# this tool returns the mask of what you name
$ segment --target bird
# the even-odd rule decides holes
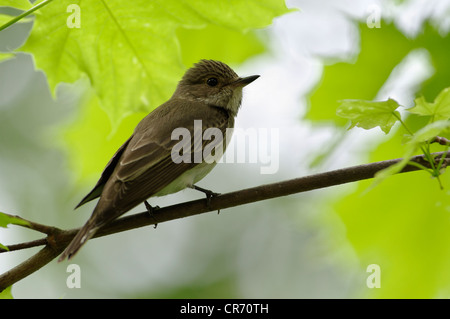
[[[146,201],[150,198],[175,193],[189,187],[204,192],[208,199],[216,193],[194,185],[203,178],[214,168],[216,161],[174,160],[174,147],[181,144],[188,154],[183,154],[183,160],[197,153],[209,143],[221,144],[225,152],[227,140],[199,140],[194,131],[200,122],[202,132],[208,129],[215,129],[225,134],[226,130],[234,128],[234,122],[242,101],[242,88],[259,78],[259,74],[240,78],[227,64],[219,61],[203,59],[187,70],[179,82],[171,98],[148,114],[138,123],[131,136],[116,152],[107,164],[94,188],[85,196],[75,208],[79,207],[92,200],[99,199],[91,215],[59,257],[58,262],[72,258],[87,241],[102,227],[143,202],[150,214],[154,208]],[[190,133],[190,137],[182,142],[173,137],[173,132],[180,127]]]

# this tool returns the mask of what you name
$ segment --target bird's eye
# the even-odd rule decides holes
[[[218,79],[214,77],[210,78],[208,78],[207,82],[206,80],[207,85],[213,87],[217,85],[218,83]]]

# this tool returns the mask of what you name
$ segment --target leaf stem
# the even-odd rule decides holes
[[[441,155],[441,158],[438,164],[437,169],[438,170],[440,171],[446,155],[447,155],[450,149],[450,145],[449,144],[446,148],[445,152],[444,150],[445,157],[444,154],[442,157]]]
[[[421,143],[420,148],[422,151],[426,160],[430,166],[430,170],[426,168],[419,164],[411,164],[426,171],[432,175],[432,176],[437,178],[440,189],[444,189],[443,188],[442,182],[440,178],[440,171],[441,161],[436,168],[434,158],[431,154],[430,147],[430,143],[436,142],[441,143],[445,145],[447,141],[446,139],[440,139],[436,138],[430,142]],[[391,112],[399,121],[407,132],[412,136],[414,136],[414,134],[407,126],[396,112]]]
[[[407,126],[398,114],[395,111],[391,113],[399,120],[399,121],[408,133],[412,136],[414,135],[413,133]]]
[[[40,3],[34,6],[28,10],[13,18],[12,19],[1,26],[0,27],[0,31],[4,30],[5,29],[19,21],[24,18],[28,16],[35,11],[41,8],[49,3],[53,1],[54,0],[45,0]]]
[[[431,174],[432,175],[433,175],[433,171],[429,169],[426,167],[425,166],[413,161],[409,161],[408,164],[409,165],[410,165],[414,166]]]

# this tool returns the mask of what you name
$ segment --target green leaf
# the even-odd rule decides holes
[[[179,28],[176,33],[180,44],[183,64],[188,66],[197,62],[201,57],[205,58],[225,61],[229,64],[241,63],[250,57],[261,53],[265,51],[265,47],[259,37],[253,32],[244,32],[216,25],[209,25],[204,28],[196,29]]]
[[[270,24],[274,17],[288,11],[282,0],[247,1],[245,6],[251,7],[249,12],[239,12],[235,6],[239,1],[232,1],[212,3],[204,1],[164,1],[157,8],[147,3],[139,8],[139,1],[120,6],[121,1],[107,1],[108,8],[114,5],[111,11],[122,18],[116,18],[117,24],[110,23],[108,16],[102,16],[103,1],[95,1],[99,15],[90,22],[86,22],[90,13],[82,7],[90,3],[85,1],[81,5],[81,29],[60,28],[44,41],[50,42],[49,47],[41,45],[50,27],[46,26],[46,18],[56,26],[63,23],[69,14],[59,14],[64,8],[52,8],[57,2],[51,4],[42,10],[41,15],[44,19],[36,18],[36,26],[43,31],[33,29],[29,43],[24,47],[34,53],[37,66],[46,71],[52,90],[59,81],[72,82],[81,76],[82,80],[78,82],[87,93],[74,122],[63,128],[58,136],[60,144],[67,152],[70,163],[81,179],[98,174],[116,150],[131,134],[138,121],[154,108],[169,98],[187,67],[203,58],[219,59],[229,63],[240,63],[252,56],[263,52],[265,48],[255,34],[243,30]],[[111,39],[121,40],[123,36],[117,29],[118,23],[129,39],[136,51],[117,50],[113,40],[107,42],[105,37],[110,33]],[[224,17],[213,17],[214,5],[221,9],[222,15],[227,16],[227,20],[220,24]],[[142,77],[143,65],[134,65],[133,61],[147,65],[148,76]],[[109,75],[110,71],[121,72],[126,73],[120,77]],[[96,21],[101,32],[89,24]],[[77,43],[95,43],[88,48]],[[133,25],[129,21],[133,16],[138,16]],[[200,9],[202,3],[212,11]],[[56,22],[63,15],[64,21]],[[100,44],[106,41],[104,49]],[[130,45],[126,41],[125,48]],[[203,13],[208,14],[207,20]],[[100,55],[100,50],[106,51]]]
[[[20,218],[5,214],[1,212],[0,213],[0,227],[2,227],[6,228],[8,224],[23,225],[28,225],[30,224],[26,221]]]
[[[450,121],[448,120],[443,120],[435,122],[434,122],[424,127],[414,134],[413,139],[412,137],[411,141],[407,143],[410,144],[417,145],[421,143],[429,140],[450,129]]]
[[[0,26],[1,26],[13,19],[14,17],[9,15],[3,14],[0,13]],[[30,17],[26,17],[16,22],[17,23],[25,23],[30,22],[32,18]]]
[[[450,119],[450,88],[446,88],[440,92],[440,94],[436,98],[433,103],[427,102],[423,96],[415,99],[415,106],[407,110],[412,113],[424,116],[431,116],[433,121],[446,120]]]
[[[61,132],[55,136],[59,144],[67,153],[67,157],[71,167],[80,179],[96,175],[100,172],[111,157],[124,141],[130,136],[138,122],[145,116],[145,112],[138,112],[131,114],[123,119],[120,123],[117,128],[113,128],[107,115],[100,105],[99,99],[94,95],[87,93],[84,103],[80,103],[81,108],[77,119],[69,127],[61,127]]]
[[[416,151],[420,148],[421,143],[428,141],[437,136],[443,132],[450,129],[450,121],[442,121],[434,122],[424,127],[414,134],[410,140],[405,144],[405,150],[403,155],[403,159],[399,162],[387,168],[380,171],[375,174],[375,178],[374,185],[378,185],[382,181],[388,177],[399,172],[408,164],[410,160],[414,155]]]
[[[411,48],[405,36],[395,28],[395,26],[382,21],[382,28],[368,28],[365,22],[359,24],[360,36],[360,50],[357,56],[350,57],[344,62],[340,62],[332,61],[332,64],[325,66],[322,79],[317,88],[312,94],[310,98],[310,108],[307,115],[308,119],[321,121],[326,120],[330,120],[342,126],[346,123],[336,118],[336,109],[338,106],[338,101],[345,99],[354,99],[371,100],[375,99],[378,92],[388,78],[395,66],[397,66],[409,52]],[[382,48],[389,50],[389,54],[379,54]],[[389,45],[389,49],[385,48]]]
[[[0,227],[2,227],[6,228],[8,224],[23,225],[28,225],[30,224],[26,221],[20,218],[16,217],[0,212]],[[0,248],[7,250],[8,250],[8,248],[0,243]]]
[[[54,0],[44,0],[32,7],[29,6],[29,2],[27,0],[26,2],[20,1],[16,4],[25,11],[20,14],[12,18],[7,21],[3,21],[0,25],[0,31],[4,30],[9,27],[17,23],[19,23],[28,22],[32,16],[33,15],[35,14],[39,14],[39,12],[35,12],[48,4]]]
[[[0,62],[2,62],[2,61],[13,57],[15,55],[12,53],[4,53],[0,52]]]
[[[434,178],[422,172],[400,173],[385,180],[381,186],[367,190],[374,181],[368,180],[355,183],[355,189],[349,195],[340,198],[335,208],[341,218],[346,230],[346,236],[351,244],[364,270],[367,265],[376,264],[381,267],[381,289],[362,288],[362,298],[449,298],[450,277],[448,271],[450,264],[450,249],[447,244],[450,240],[449,226],[450,199],[449,194],[450,174],[446,173],[440,176],[446,188],[441,192]],[[373,162],[403,156],[405,150],[399,146],[403,138],[403,130],[394,130],[391,139],[386,140],[373,151],[368,161]],[[368,274],[364,272],[367,279]],[[414,280],[410,280],[413,275]]]
[[[36,16],[35,23],[28,40],[21,50],[33,54],[38,68],[46,73],[52,93],[60,82],[73,83],[84,75],[87,75],[102,108],[110,118],[113,131],[124,118],[135,112],[149,112],[170,97],[185,68],[181,63],[179,48],[175,32],[180,27],[197,29],[212,24],[236,30],[243,30],[262,27],[270,24],[273,18],[289,11],[281,0],[226,1],[221,2],[168,0],[161,2],[139,0],[125,3],[121,0],[98,1],[62,0],[55,1],[39,10],[40,14]],[[74,25],[77,26],[79,21],[79,28],[70,28]]]
[[[16,8],[22,10],[27,10],[31,8],[32,6],[28,0],[0,0],[0,7],[2,7],[3,6]]]
[[[10,286],[8,287],[1,292],[0,293],[0,299],[13,299],[12,293],[11,291],[11,287],[13,286]]]
[[[364,23],[359,24],[361,46],[358,55],[347,58],[345,62],[339,62],[333,61],[324,67],[323,76],[316,89],[311,93],[307,118],[314,121],[331,121],[344,127],[345,123],[336,118],[336,109],[340,100],[347,99],[359,99],[370,100],[374,99],[396,66],[412,51],[418,49],[426,49],[429,53],[431,62],[435,73],[421,85],[418,93],[423,95],[429,99],[435,97],[443,89],[448,86],[448,70],[450,70],[450,60],[447,55],[450,50],[450,32],[443,36],[432,26],[425,24],[423,31],[414,39],[409,38],[400,32],[393,24],[382,21],[382,28],[370,28]],[[380,52],[387,52],[390,54],[380,54]]]
[[[387,178],[399,172],[408,164],[410,160],[414,155],[418,147],[417,144],[414,144],[410,143],[407,147],[403,156],[402,160],[397,163],[386,168],[376,173],[374,177],[375,178],[373,183],[370,189],[378,185]]]
[[[371,129],[378,126],[387,134],[388,134],[392,127],[398,120],[400,118],[400,114],[395,110],[400,106],[394,99],[389,99],[386,101],[381,101],[379,102],[375,101],[353,100],[343,100],[338,108],[336,112],[337,115],[344,118],[350,119],[351,123],[351,128],[357,126],[366,129]]]

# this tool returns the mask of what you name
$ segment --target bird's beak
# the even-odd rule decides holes
[[[240,78],[235,81],[234,81],[231,83],[230,84],[236,87],[243,87],[249,84],[261,76],[257,75],[251,75],[253,76],[243,77],[245,78]]]

